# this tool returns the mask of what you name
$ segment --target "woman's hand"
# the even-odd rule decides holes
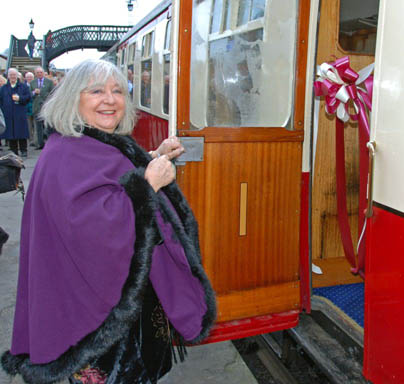
[[[152,160],[148,165],[145,171],[145,177],[156,193],[161,188],[171,183],[175,178],[175,169],[173,165],[170,161],[167,155],[164,155],[159,157]]]
[[[170,136],[170,137],[164,140],[160,145],[157,150],[151,152],[152,157],[155,158],[162,155],[166,155],[167,156],[169,160],[171,160],[181,155],[185,150],[176,136]]]

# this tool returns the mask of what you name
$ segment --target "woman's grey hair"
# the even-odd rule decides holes
[[[135,111],[128,90],[128,84],[126,79],[119,69],[113,64],[107,61],[90,59],[82,62],[71,69],[67,74],[62,82],[55,88],[42,108],[40,115],[46,125],[51,127],[64,136],[69,136],[80,137],[82,133],[83,128],[86,123],[79,112],[80,94],[90,86],[104,86],[111,77],[117,82],[118,86],[122,89],[126,102],[125,112],[123,118],[116,129],[114,133],[123,135],[127,135],[132,132],[135,121]]]

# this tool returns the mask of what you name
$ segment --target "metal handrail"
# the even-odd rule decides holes
[[[10,67],[12,62],[13,52],[16,39],[17,40],[14,35],[11,35],[10,37],[10,41],[8,55],[6,67],[7,70],[7,72]]]

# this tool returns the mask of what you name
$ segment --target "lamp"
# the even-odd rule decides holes
[[[128,0],[127,4],[128,10],[129,12],[133,11],[133,8],[134,6],[132,2],[134,0]]]
[[[29,26],[32,32],[33,28],[34,30],[34,25],[35,25],[32,19],[32,17],[29,23]]]

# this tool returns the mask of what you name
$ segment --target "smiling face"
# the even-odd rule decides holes
[[[122,89],[114,79],[110,77],[104,85],[90,84],[80,95],[79,112],[84,121],[88,124],[96,128],[112,134],[119,124],[123,117],[125,112],[125,96]]]
[[[38,79],[42,79],[44,76],[44,70],[40,67],[39,67],[35,69],[35,75]]]
[[[13,69],[9,69],[8,74],[8,78],[11,84],[14,85],[17,81],[18,76],[18,72],[17,71]]]

